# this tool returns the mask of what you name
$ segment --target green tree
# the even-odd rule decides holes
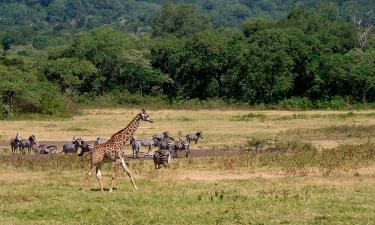
[[[80,60],[76,58],[59,58],[59,59],[48,62],[47,66],[46,66],[44,71],[47,78],[52,81],[56,82],[60,87],[62,92],[64,92],[69,88],[71,91],[80,90],[83,92],[88,92],[92,91],[91,86],[96,83],[94,80],[97,73],[97,70],[94,65],[90,62],[86,60]],[[88,90],[83,90],[84,88],[88,88]]]
[[[287,30],[268,29],[263,31],[258,32],[250,38],[248,46],[248,51],[245,57],[247,59],[244,63],[243,70],[245,73],[244,80],[242,83],[242,88],[244,92],[244,99],[252,103],[262,101],[270,102],[285,97],[292,89],[295,76],[292,72],[295,63],[293,59],[290,37]]]
[[[201,14],[196,10],[194,6],[184,3],[173,5],[170,3],[165,3],[160,10],[154,17],[151,24],[153,30],[152,32],[153,36],[164,36],[168,34],[173,34],[179,37],[189,35],[205,30],[209,29],[212,27],[211,23],[207,17]]]
[[[364,51],[360,49],[355,49],[348,53],[349,65],[350,79],[354,84],[356,90],[358,90],[358,94],[361,98],[362,102],[366,102],[368,96],[366,95],[375,87],[375,51],[373,50]]]

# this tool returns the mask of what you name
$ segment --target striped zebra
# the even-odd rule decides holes
[[[171,159],[171,152],[168,150],[159,150],[154,152],[153,158],[155,169],[159,169],[160,167],[160,165],[162,165],[169,168],[170,167]]]
[[[139,140],[134,140],[136,139],[132,136],[131,138],[130,136],[130,144],[132,148],[133,154],[133,158],[139,158],[139,153],[141,145],[141,141]]]
[[[189,145],[191,141],[195,141],[196,145],[197,144],[199,139],[203,139],[203,133],[204,132],[200,131],[195,134],[190,133],[186,135],[186,138],[189,143]]]
[[[189,150],[189,143],[185,140],[181,138],[178,139],[180,140],[175,143],[174,153],[174,157],[178,158],[178,151],[184,151],[185,153],[185,157],[188,157],[190,151]]]
[[[168,150],[172,153],[174,151],[176,143],[173,139],[167,138],[166,138],[162,140],[161,141],[159,145],[159,150]]]

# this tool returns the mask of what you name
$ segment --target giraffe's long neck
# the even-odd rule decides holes
[[[123,144],[128,141],[131,136],[133,136],[133,135],[139,126],[141,121],[141,118],[139,113],[125,128],[119,131],[111,137],[111,139],[107,142],[117,143],[115,144],[119,143]]]

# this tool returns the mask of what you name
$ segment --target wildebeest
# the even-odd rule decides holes
[[[17,133],[15,137],[13,138],[11,138],[10,142],[11,150],[12,154],[16,154],[17,152],[17,148],[20,148],[20,144],[21,140],[18,133]]]
[[[76,139],[74,136],[73,139],[72,144],[65,144],[64,143],[62,152],[69,153],[76,153],[78,149],[81,145],[82,144],[82,140],[79,138]]]
[[[56,154],[57,152],[57,146],[53,145],[49,145],[44,144],[40,145],[36,148],[33,148],[33,150],[34,150],[36,154]]]
[[[148,153],[146,154],[149,154],[151,150],[152,147],[158,147],[159,145],[159,141],[155,139],[156,140],[152,139],[145,139],[143,138],[139,140],[141,145],[141,146],[148,147]]]
[[[186,135],[186,138],[189,143],[192,141],[195,141],[196,145],[199,139],[203,139],[203,133],[204,132],[200,131],[195,134],[190,133]]]
[[[81,140],[81,145],[78,147],[80,147],[77,153],[79,155],[77,156],[82,156],[85,152],[89,152],[92,151],[93,147],[94,149],[94,144],[86,142],[83,140]]]
[[[31,135],[28,139],[29,140],[21,140],[20,145],[20,147],[22,154],[25,154],[24,149],[27,148],[28,152],[29,155],[30,153],[30,152],[34,145],[37,143],[35,135]]]

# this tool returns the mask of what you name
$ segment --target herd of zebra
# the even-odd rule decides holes
[[[177,139],[171,137],[167,131],[161,134],[154,134],[151,139],[136,139],[133,137],[130,138],[130,144],[133,154],[133,158],[139,158],[140,150],[142,146],[148,148],[148,152],[143,155],[146,157],[152,157],[154,161],[155,167],[157,170],[162,165],[168,168],[172,157],[177,158],[179,151],[183,151],[187,158],[190,152],[189,147],[191,142],[198,143],[199,139],[203,139],[203,132],[201,131],[195,133],[190,133],[186,135],[186,139],[181,137]],[[11,150],[12,154],[17,154],[17,148],[21,154],[26,154],[26,148],[29,155],[31,150],[32,151],[37,154],[54,154],[58,153],[56,145],[38,145],[35,135],[32,135],[26,140],[21,139],[19,133],[14,137],[10,141]],[[99,137],[95,139],[93,143],[89,143],[80,138],[73,137],[72,143],[63,145],[61,153],[75,153],[81,156],[86,152],[89,152],[93,149],[94,145],[105,143],[107,139]],[[159,149],[155,152],[151,151],[154,147]]]

